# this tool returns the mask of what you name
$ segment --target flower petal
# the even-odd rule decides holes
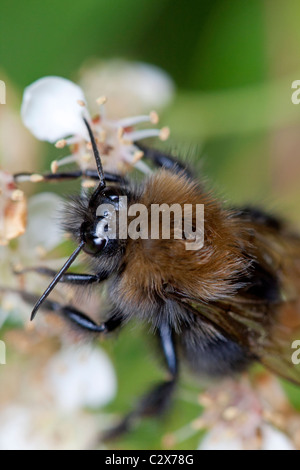
[[[250,439],[250,435],[248,438],[239,431],[228,426],[225,427],[220,425],[209,431],[201,442],[198,448],[200,450],[239,450],[250,449],[254,450],[258,449],[263,450],[295,450],[295,449],[290,439],[284,434],[269,424],[263,423],[260,428],[261,438],[261,442],[256,441],[256,445],[252,446],[255,441]]]
[[[24,250],[34,250],[38,247],[42,247],[47,251],[53,249],[63,240],[58,218],[61,205],[63,200],[59,196],[52,193],[41,193],[30,198],[28,205],[28,213],[29,213],[27,229],[25,234],[20,239],[20,241]]]
[[[243,444],[242,440],[239,436],[232,432],[232,433],[227,429],[223,429],[218,427],[208,432],[203,439],[200,444],[198,450],[243,450]]]
[[[51,394],[57,406],[64,412],[71,412],[86,406],[96,408],[105,405],[115,397],[117,385],[115,373],[110,361],[106,354],[100,349],[92,349],[86,345],[80,348],[76,347],[70,347],[59,352],[49,363],[46,372],[47,387]]]
[[[27,205],[24,193],[20,190],[18,190],[14,182],[12,174],[0,170],[0,245],[7,245],[9,241],[20,236],[20,235],[24,234],[26,228],[27,214]]]
[[[40,449],[42,446],[43,441],[41,440],[44,438],[36,433],[33,440],[32,432],[33,430],[32,421],[32,414],[29,409],[17,404],[13,404],[2,410],[0,414],[1,423],[0,444],[0,450],[31,450]]]
[[[95,103],[95,97],[105,95],[107,99],[106,107],[107,111],[107,116],[112,119],[118,119],[133,115],[147,113],[152,109],[159,110],[169,105],[174,96],[175,88],[174,83],[168,74],[158,67],[148,64],[140,62],[133,62],[117,59],[113,59],[107,61],[101,62],[89,68],[83,69],[81,83],[82,87],[86,92],[91,111],[98,111],[98,108],[93,108],[93,103]]]
[[[280,431],[269,425],[265,424],[263,427],[263,450],[296,450],[293,445],[290,439],[284,434]]]
[[[78,102],[85,102],[85,97],[81,88],[69,80],[59,77],[46,77],[36,81],[25,89],[21,110],[21,115],[25,125],[38,139],[47,141],[54,143],[58,140],[71,136],[78,135],[86,139],[88,135],[82,117],[83,113],[83,109]]]

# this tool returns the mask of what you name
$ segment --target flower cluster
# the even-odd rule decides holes
[[[200,416],[171,434],[167,434],[162,441],[167,448],[177,446],[186,440],[200,433],[205,434],[198,446],[198,450],[294,450],[300,448],[300,417],[290,404],[277,379],[266,371],[261,371],[250,378],[248,374],[238,378],[223,380],[219,383],[211,384],[197,396],[185,391],[182,392],[182,398],[202,406],[204,410]]]
[[[19,189],[16,186],[12,175],[6,171],[0,171],[0,245],[8,245],[8,242],[24,234],[25,233],[27,216],[27,205],[24,193]]]
[[[91,118],[83,91],[79,86],[68,80],[58,77],[45,77],[32,84],[25,90],[21,113],[24,123],[28,128],[38,139],[48,141],[55,144],[58,149],[62,149],[69,145],[71,149],[71,154],[53,162],[51,166],[52,173],[56,173],[60,167],[67,164],[76,163],[83,171],[94,166],[91,144],[83,118],[90,122],[100,153],[104,169],[114,173],[127,173],[131,167],[135,167],[146,173],[150,171],[147,165],[142,161],[143,153],[135,143],[143,139],[151,137],[157,137],[165,141],[169,135],[169,130],[166,126],[160,129],[150,128],[135,129],[143,123],[158,124],[158,115],[154,110],[147,114],[119,119],[110,119],[106,112],[106,96],[101,96],[96,101],[99,109],[97,115]]]
[[[57,315],[42,315],[39,321],[33,324],[28,322],[31,306],[23,302],[19,292],[29,292],[38,296],[49,280],[31,273],[15,276],[14,270],[20,271],[24,268],[42,266],[56,270],[65,262],[63,246],[66,242],[58,225],[57,216],[62,200],[59,196],[50,192],[45,192],[26,198],[23,191],[15,185],[13,173],[42,166],[35,159],[38,142],[32,140],[21,125],[19,130],[14,121],[3,130],[2,123],[9,123],[10,119],[2,119],[0,127],[0,162],[4,169],[0,169],[0,252],[1,262],[0,285],[0,316],[1,340],[6,342],[9,364],[1,369],[2,385],[0,392],[0,449],[60,449],[85,448],[94,444],[94,439],[100,429],[109,427],[112,419],[108,413],[97,413],[97,420],[89,410],[99,410],[115,397],[117,386],[116,377],[111,361],[102,348],[79,344],[80,339],[76,333],[67,329]],[[55,77],[48,77],[40,79],[25,90],[21,112],[23,123],[37,139],[54,143],[60,149],[70,146],[70,154],[52,163],[51,168],[55,174],[61,166],[71,163],[76,164],[82,170],[95,167],[89,137],[83,121],[84,116],[91,124],[101,155],[105,170],[117,173],[124,173],[135,166],[146,173],[150,169],[141,161],[142,153],[134,143],[142,138],[157,136],[163,140],[168,136],[168,129],[144,129],[143,124],[157,124],[158,116],[156,112],[145,113],[145,108],[149,109],[158,102],[166,102],[171,99],[173,86],[170,79],[161,71],[145,64],[118,63],[108,64],[108,70],[114,69],[115,76],[101,68],[101,82],[90,70],[87,81],[95,79],[100,89],[109,83],[107,91],[109,107],[104,97],[97,100],[98,113],[92,118],[88,110],[85,95],[79,86],[66,79]],[[92,294],[85,302],[85,307],[91,316],[96,316],[101,309],[101,297]],[[55,291],[58,301],[72,303],[75,293],[64,287]],[[34,182],[44,180],[40,174],[22,178]],[[128,107],[129,96],[135,97],[133,109]],[[21,147],[12,151],[13,143],[22,141]],[[117,95],[112,91],[115,85],[123,95]],[[127,118],[123,116],[137,112],[139,116]],[[120,104],[124,112],[117,118]],[[126,96],[126,100],[121,103],[120,96]],[[9,113],[10,109],[8,104],[4,112]]]

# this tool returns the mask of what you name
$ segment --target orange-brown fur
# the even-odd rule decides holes
[[[232,211],[226,210],[220,204],[212,195],[207,193],[196,183],[188,179],[182,174],[176,174],[162,169],[145,183],[144,190],[139,202],[147,207],[150,213],[151,204],[160,204],[165,203],[169,205],[179,203],[183,209],[183,204],[204,204],[205,208],[204,247],[198,251],[187,250],[183,240],[162,240],[150,240],[150,234],[148,239],[129,240],[125,255],[126,270],[123,275],[119,288],[126,300],[139,306],[142,300],[151,300],[154,293],[163,297],[165,284],[171,286],[177,291],[188,297],[201,299],[205,302],[232,295],[236,289],[236,282],[239,276],[247,269],[248,263],[242,253],[247,243],[248,234],[246,229]]]
[[[180,205],[183,210],[185,204],[193,205],[204,204],[204,247],[195,251],[186,249],[185,239],[174,239],[172,229],[170,239],[151,239],[151,217],[148,217],[149,229],[148,238],[111,241],[111,251],[103,252],[91,259],[94,273],[108,272],[108,296],[115,312],[121,317],[123,322],[135,317],[148,322],[156,332],[165,324],[178,335],[179,347],[190,364],[199,371],[222,374],[243,370],[252,359],[258,359],[271,369],[293,381],[300,383],[299,374],[291,365],[290,356],[291,336],[300,333],[299,289],[300,285],[300,237],[292,234],[287,224],[257,209],[232,210],[227,208],[199,183],[186,173],[162,169],[137,186],[112,187],[115,194],[128,195],[128,204],[142,203],[151,214],[151,204]],[[71,207],[68,229],[80,242],[82,222],[86,221],[93,226],[97,207],[106,197],[104,192],[91,208],[88,198],[76,202]],[[196,219],[193,211],[193,226]]]

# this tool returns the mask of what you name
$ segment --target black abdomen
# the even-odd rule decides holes
[[[180,353],[193,371],[201,375],[216,377],[231,376],[246,370],[255,359],[247,350],[238,344],[231,340],[226,338],[218,332],[206,331],[206,326],[201,324],[201,320],[195,317],[193,324],[191,324],[178,335],[178,344]]]

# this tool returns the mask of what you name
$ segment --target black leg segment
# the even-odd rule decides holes
[[[67,273],[63,274],[59,281],[59,282],[74,285],[87,285],[100,282],[106,280],[108,276],[105,272],[98,275],[88,274],[83,274],[67,272]],[[57,272],[51,269],[44,267],[33,267],[31,268],[27,268],[20,270],[15,270],[14,273],[18,275],[24,274],[32,272],[43,275],[48,277],[53,278],[57,275]]]
[[[14,177],[15,182],[18,183],[29,181],[34,182],[60,182],[69,180],[73,180],[81,178],[85,178],[99,181],[99,176],[97,170],[89,169],[83,171],[79,170],[57,173],[52,173],[40,175],[37,175],[33,173],[24,172],[15,174]],[[125,178],[120,175],[111,173],[105,173],[104,175],[106,182],[113,183],[123,183]]]
[[[78,328],[83,331],[93,333],[108,333],[113,331],[121,325],[123,320],[122,315],[120,315],[115,311],[108,315],[108,320],[99,325],[95,323],[92,319],[80,311],[75,308],[71,306],[63,306],[59,309],[58,313],[65,319]]]
[[[128,414],[117,426],[107,431],[101,436],[101,440],[109,440],[117,438],[122,434],[130,430],[141,418],[161,415],[169,406],[176,384],[178,372],[178,365],[173,333],[171,327],[167,324],[160,326],[158,333],[162,350],[166,363],[169,375],[168,380],[159,383],[150,390],[139,402],[135,409]]]
[[[72,306],[66,305],[67,306],[62,305],[58,302],[52,300],[46,299],[41,308],[41,310],[55,313],[74,326],[84,332],[91,333],[110,333],[120,327],[123,321],[123,315],[116,309],[114,309],[106,315],[108,319],[104,322],[98,325],[97,323],[85,314]],[[38,296],[29,292],[0,286],[0,293],[11,292],[19,295],[27,304],[33,304],[37,302]]]
[[[151,160],[156,167],[163,168],[177,172],[177,173],[184,172],[187,176],[192,178],[192,174],[188,167],[179,160],[172,156],[160,151],[155,149],[149,148],[140,144],[141,143],[135,143],[144,153],[145,158]]]

